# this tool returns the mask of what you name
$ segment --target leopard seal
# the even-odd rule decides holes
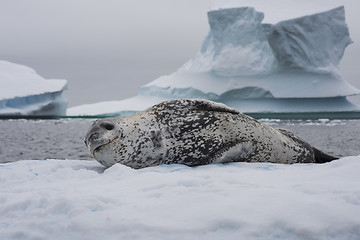
[[[336,157],[326,154],[317,149],[285,129],[277,129],[262,123],[223,104],[201,99],[181,99],[162,102],[147,109],[127,117],[116,117],[106,118],[95,121],[87,133],[85,139],[85,143],[95,159],[108,168],[117,162],[136,169],[164,164],[183,164],[189,166],[195,166],[216,163],[243,162],[265,162],[290,164],[295,163],[322,163],[337,159]]]

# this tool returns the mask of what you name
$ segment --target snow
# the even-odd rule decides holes
[[[140,88],[139,95],[116,103],[112,102],[104,102],[100,104],[81,106],[69,109],[68,115],[106,115],[127,113],[132,110],[139,109],[137,106],[145,96],[149,103],[181,98],[203,98],[224,103],[243,112],[325,112],[360,111],[360,107],[349,102],[345,97],[360,94],[360,90],[353,87],[342,78],[339,68],[339,64],[346,47],[352,42],[349,35],[349,30],[346,23],[344,7],[336,5],[335,1],[315,4],[306,10],[303,6],[292,1],[280,1],[273,6],[267,1],[225,1],[224,8],[215,5],[208,13],[210,30],[202,45],[201,50],[197,54],[174,73],[160,77]],[[287,5],[292,2],[292,6],[286,12],[279,4]],[[305,5],[309,6],[310,2],[306,0]],[[142,106],[149,107],[150,103]],[[314,13],[315,9],[321,12]],[[270,17],[266,18],[268,13]]]
[[[0,83],[1,87],[0,92],[0,115],[65,115],[67,105],[67,101],[61,96],[62,92],[67,88],[67,80],[47,80],[40,76],[32,69],[26,66],[21,65],[5,61],[0,61]]]
[[[0,235],[4,239],[167,239],[360,239],[360,156],[354,156],[323,164],[301,164],[287,165],[264,163],[234,163],[223,165],[209,165],[192,168],[181,165],[166,165],[136,170],[117,164],[107,170],[95,161],[63,160],[31,160],[0,164]]]

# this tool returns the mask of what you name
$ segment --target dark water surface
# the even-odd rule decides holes
[[[59,119],[57,120],[0,120],[0,163],[11,162],[19,160],[30,160],[34,159],[38,160],[47,159],[64,159],[91,160],[93,159],[84,144],[83,138],[94,119]],[[329,120],[325,119],[315,120],[274,120],[262,119],[261,121],[274,127],[288,129],[318,148],[328,153],[338,156],[360,155],[360,120]]]

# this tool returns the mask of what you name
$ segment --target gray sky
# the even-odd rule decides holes
[[[163,75],[171,73],[196,54],[209,29],[206,12],[215,4],[213,0],[57,0],[0,0],[0,28],[1,32],[0,51],[0,59],[11,61],[32,67],[41,75],[47,78],[59,78],[67,79],[69,83],[69,89],[65,95],[70,102],[70,106],[107,100],[119,100],[133,96],[138,93],[139,87]],[[345,79],[360,89],[360,68],[359,64],[360,50],[360,29],[359,25],[360,0],[339,0],[339,5],[345,4],[346,16],[354,44],[348,47],[341,65],[341,71]],[[356,102],[360,103],[360,98],[355,98]]]

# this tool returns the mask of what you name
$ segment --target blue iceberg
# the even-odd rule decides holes
[[[343,79],[339,70],[339,64],[346,47],[352,42],[349,36],[349,30],[345,21],[345,11],[343,6],[328,11],[289,20],[282,21],[276,24],[262,24],[264,14],[251,7],[212,10],[208,12],[210,30],[198,54],[173,73],[159,78],[141,87],[139,95],[132,98],[116,102],[105,102],[89,105],[80,106],[69,109],[68,115],[84,115],[123,114],[143,109],[161,101],[180,98],[203,98],[224,103],[241,111],[250,113],[263,112],[339,112],[359,111],[360,107],[349,102],[346,97],[359,94],[360,91],[352,86]]]

